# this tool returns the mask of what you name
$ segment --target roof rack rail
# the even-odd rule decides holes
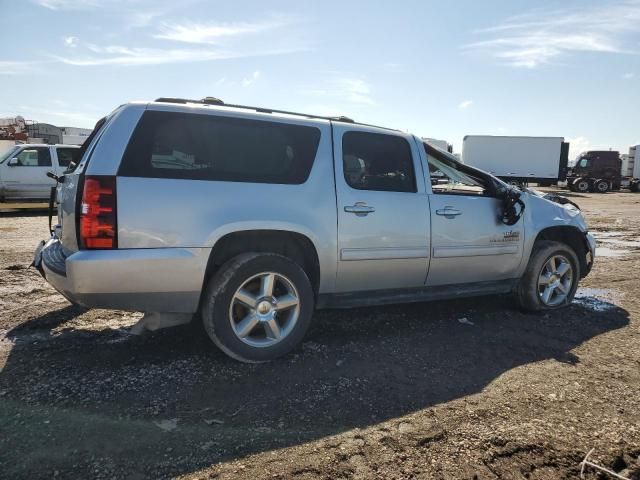
[[[351,118],[344,116],[323,116],[290,111],[243,105],[226,103],[215,97],[206,97],[200,100],[168,97],[159,97],[154,102],[173,103],[184,104],[191,103],[207,105],[214,105],[232,108],[252,110],[259,113],[275,113],[303,117],[313,119],[319,119],[346,123],[350,123],[381,128],[388,130],[396,130],[394,129],[356,122]]]
[[[168,97],[161,97],[154,100],[155,102],[172,103],[184,104],[189,103],[196,103],[216,105],[224,105],[223,101],[217,98],[213,97],[206,97],[200,100],[188,99]]]

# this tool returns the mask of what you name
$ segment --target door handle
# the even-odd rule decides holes
[[[459,210],[449,206],[447,206],[443,209],[440,209],[436,210],[436,214],[451,219],[456,217],[457,216],[462,214],[463,213]]]
[[[359,216],[365,216],[371,213],[375,212],[375,208],[371,206],[367,206],[365,202],[357,202],[351,206],[345,206],[344,211],[348,213],[353,213]]]

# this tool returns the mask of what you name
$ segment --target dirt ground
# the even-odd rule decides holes
[[[87,310],[70,304],[28,267],[37,242],[47,235],[47,217],[41,213],[0,214],[0,478],[241,478],[245,479],[374,478],[560,479],[579,477],[581,459],[594,447],[591,460],[629,478],[640,479],[640,194],[570,194],[583,209],[601,244],[601,255],[571,308],[547,315],[524,314],[514,309],[508,296],[347,310],[318,312],[303,346],[290,356],[270,364],[244,365],[227,358],[202,337],[199,329],[188,325],[136,337],[127,332],[141,314],[117,311]],[[586,468],[586,478],[600,478],[593,468]]]

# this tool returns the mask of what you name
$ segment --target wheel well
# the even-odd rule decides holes
[[[588,268],[586,258],[586,254],[585,235],[578,229],[574,227],[562,226],[550,227],[539,232],[536,238],[536,243],[540,240],[547,240],[560,242],[565,244],[572,248],[578,258],[580,266],[580,278],[584,277],[588,273]]]
[[[289,231],[267,230],[250,230],[236,232],[228,234],[219,239],[214,246],[209,258],[205,274],[204,283],[226,262],[239,254],[247,252],[262,252],[277,253],[287,257],[299,264],[308,276],[315,294],[317,295],[320,281],[320,275],[319,258],[314,245],[309,238],[301,234]]]

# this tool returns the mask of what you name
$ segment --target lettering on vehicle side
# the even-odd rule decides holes
[[[520,231],[509,230],[504,232],[501,237],[495,237],[490,240],[491,243],[498,243],[515,242],[519,241],[520,237]]]

